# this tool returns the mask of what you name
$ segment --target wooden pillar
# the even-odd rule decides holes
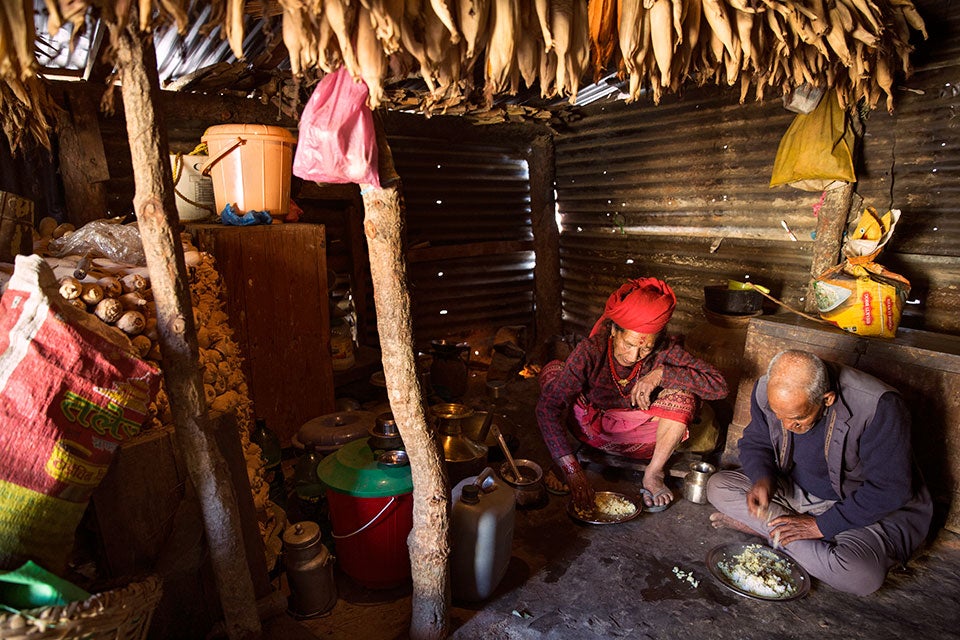
[[[813,290],[813,280],[825,270],[839,263],[844,231],[852,204],[855,187],[854,183],[848,183],[844,186],[824,192],[824,200],[819,212],[811,266],[811,280],[805,300],[804,310],[811,314],[818,311]]]
[[[552,137],[542,136],[534,139],[529,149],[528,156],[531,214],[535,253],[534,286],[536,333],[536,340],[539,344],[551,336],[562,334],[562,290],[559,251],[559,232],[556,222],[554,187],[555,175],[554,146]]]
[[[59,136],[59,162],[68,214],[68,220],[78,228],[91,221],[103,218],[107,213],[107,197],[105,183],[110,177],[97,115],[99,111],[96,95],[87,90],[64,91],[64,96],[68,109],[68,116],[63,119]]]
[[[151,34],[142,34],[137,26],[138,20],[132,16],[126,26],[111,25],[122,86],[122,95],[132,159],[135,187],[134,203],[155,299],[164,378],[175,425],[176,439],[202,507],[207,544],[210,552],[228,636],[232,639],[257,638],[261,632],[251,577],[246,562],[236,499],[225,460],[219,451],[208,421],[198,357],[198,346],[183,252],[178,230],[165,126],[158,114],[159,82]]]
[[[403,229],[401,183],[395,171],[388,143],[378,120],[377,125],[381,187],[360,185],[365,210],[364,231],[367,240],[383,366],[390,405],[409,455],[413,486],[413,528],[408,538],[413,584],[410,636],[413,640],[430,640],[446,638],[448,630],[448,603],[450,599],[448,485],[440,449],[427,426],[413,347],[413,336],[405,254],[403,250]]]

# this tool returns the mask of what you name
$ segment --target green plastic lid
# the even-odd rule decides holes
[[[361,439],[346,444],[333,454],[326,457],[318,464],[317,473],[320,480],[330,489],[350,495],[361,497],[386,497],[404,494],[412,491],[412,477],[409,466],[389,467],[379,465],[366,441]]]

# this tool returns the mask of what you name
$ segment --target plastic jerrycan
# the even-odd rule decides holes
[[[511,556],[515,517],[516,502],[514,489],[494,476],[492,469],[488,467],[477,476],[468,477],[456,485],[452,491],[451,528],[451,574],[452,594],[455,599],[463,601],[481,601],[490,596],[504,577]]]

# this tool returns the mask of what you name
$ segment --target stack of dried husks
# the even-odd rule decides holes
[[[188,236],[183,235],[184,255],[188,273],[208,415],[212,420],[233,413],[237,424],[260,528],[266,549],[268,567],[273,567],[282,545],[280,537],[286,520],[286,513],[269,499],[269,488],[259,446],[249,440],[253,425],[253,409],[246,380],[241,369],[242,358],[224,309],[222,281],[212,256],[193,247]],[[43,233],[34,244],[35,251],[45,259],[59,278],[61,296],[107,325],[120,330],[127,336],[139,356],[162,370],[163,364],[158,342],[155,305],[146,268],[100,258],[92,258],[83,278],[76,278],[77,265],[83,258],[78,255],[54,257],[46,249],[55,235],[72,231],[49,223],[48,219],[38,225]],[[163,382],[144,427],[172,428],[173,420]]]

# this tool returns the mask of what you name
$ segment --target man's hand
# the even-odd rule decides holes
[[[813,539],[820,539],[824,537],[819,529],[813,516],[801,514],[790,514],[777,517],[770,522],[772,538],[776,548],[777,544],[785,546],[796,540]]]
[[[746,498],[748,509],[750,514],[766,523],[770,501],[774,491],[774,480],[771,478],[762,478],[753,485],[747,494]]]
[[[594,505],[594,490],[587,479],[585,473],[573,454],[561,457],[557,462],[565,476],[568,485],[570,489],[574,504],[578,509],[586,511],[593,511]]]
[[[633,406],[645,411],[649,409],[650,405],[650,399],[653,391],[661,385],[663,374],[663,368],[657,368],[641,378],[638,379],[631,391],[631,402]]]

